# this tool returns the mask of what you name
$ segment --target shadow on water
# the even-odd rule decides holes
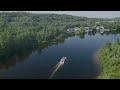
[[[116,31],[111,31],[102,33],[94,31],[93,31],[86,33],[80,33],[77,35],[81,38],[79,39],[84,39],[86,34],[90,36],[94,36],[98,33],[102,34],[101,35],[101,36],[108,35],[115,35],[120,34],[120,31],[118,30]],[[74,34],[73,36],[75,36]]]
[[[44,43],[37,47],[31,48],[25,50],[21,50],[20,52],[15,54],[10,57],[6,57],[4,58],[0,57],[0,67],[1,71],[3,69],[8,69],[16,65],[17,63],[22,62],[25,60],[30,60],[26,58],[30,58],[29,57],[32,53],[37,52],[40,54],[41,54],[43,49],[45,48],[49,48],[48,47],[53,45],[57,45],[61,43],[64,43],[64,40],[67,38],[61,38],[60,40],[56,40],[49,42]],[[99,64],[100,64],[98,59],[95,57],[97,55],[94,55],[93,58],[94,61],[96,66],[97,71],[95,75],[94,74],[95,77],[93,78],[95,78],[100,74],[101,70]],[[116,31],[118,32],[106,32],[100,35],[111,35],[109,34],[115,35],[120,34],[120,32]],[[54,70],[52,75],[51,78],[53,77],[56,71],[60,69],[63,65],[62,63],[61,65],[60,65]],[[84,34],[86,33],[82,34],[77,35],[82,39],[84,39],[86,34]],[[93,36],[97,33],[95,32],[91,33],[93,32],[87,34],[91,36],[92,34]],[[73,35],[69,37],[75,36]]]
[[[32,53],[37,52],[40,54],[42,53],[42,49],[47,48],[49,47],[47,46],[56,45],[57,45],[61,43],[64,43],[64,39],[63,38],[59,40],[55,40],[51,42],[48,42],[44,43],[37,47],[28,48],[23,50],[20,50],[20,52],[13,55],[12,56],[0,57],[0,69],[9,69],[11,67],[15,66],[17,63],[22,62],[25,60],[27,60],[28,57],[29,59],[29,57]]]
[[[101,71],[101,67],[100,62],[97,56],[97,51],[95,54],[94,52],[93,59],[93,60],[97,70],[96,71],[96,75],[92,78],[95,79],[100,75]]]
[[[15,66],[16,64],[25,60],[29,57],[30,54],[36,50],[35,48],[28,48],[30,49],[26,49],[25,51],[23,50],[22,52],[22,50],[18,53],[15,54],[10,57],[8,57],[0,58],[0,69],[9,69],[11,67]]]

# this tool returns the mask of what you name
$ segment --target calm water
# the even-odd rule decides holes
[[[87,35],[87,33],[83,39],[82,37],[82,39],[78,36],[69,37],[66,39],[61,43],[54,45],[49,46],[41,50],[35,50],[29,53],[25,53],[18,57],[17,55],[2,62],[0,62],[0,78],[11,79],[48,79],[52,73],[53,72],[53,68],[59,61],[63,56],[66,56],[68,59],[65,63],[54,75],[53,79],[91,79],[96,77],[99,73],[99,65],[97,65],[93,57],[94,55],[100,47],[102,47],[105,43],[109,42],[113,42],[116,40],[114,39],[120,38],[120,34],[112,35],[113,34],[107,35],[102,35],[98,33],[93,36],[94,35]]]

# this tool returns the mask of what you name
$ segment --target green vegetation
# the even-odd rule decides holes
[[[81,26],[81,25],[85,26],[86,25],[85,22],[89,20],[89,19],[85,17],[81,17],[69,15],[65,15],[49,14],[38,14],[23,12],[1,12],[0,15],[0,58],[4,57],[8,57],[20,52],[27,49],[33,48],[37,46],[43,46],[41,45],[47,42],[51,42],[53,43],[66,37],[75,35],[75,33],[70,33],[66,32],[66,29],[69,27]]]
[[[106,79],[120,79],[120,39],[117,39],[115,43],[108,43],[101,49],[100,50],[98,54],[98,57],[101,63],[102,71],[101,75],[97,78]]]
[[[83,28],[84,27],[80,28],[80,30],[76,31],[75,34],[81,34],[85,33],[85,29]]]
[[[4,13],[0,13],[0,57],[7,57],[19,52],[22,50],[26,50],[24,49],[35,47],[42,44],[43,43],[57,40],[63,38],[67,37],[67,34],[64,29],[66,27],[63,24],[63,22],[70,22],[69,19],[69,17],[71,21],[74,21],[72,17],[70,16],[69,15],[67,19],[62,19],[66,16],[58,15],[53,15],[39,14],[23,13],[25,12],[16,13],[14,12],[10,13],[6,12],[8,13],[2,12]],[[76,20],[76,17],[75,18]]]
[[[119,29],[119,23],[120,21],[116,21],[115,23],[109,24],[108,23],[109,20],[105,19],[89,18],[85,17],[81,17],[69,15],[47,14],[39,14],[23,12],[1,12],[0,15],[0,58],[6,56],[4,57],[8,57],[14,55],[14,54],[30,48],[33,48],[37,46],[42,46],[43,43],[49,42],[53,42],[53,43],[66,37],[76,35],[74,34],[80,35],[81,38],[84,38],[85,32],[86,31],[81,28],[78,32],[67,32],[66,29],[71,27],[87,27],[97,25],[94,23],[99,21],[101,25],[103,25],[107,27],[111,26],[116,27]],[[105,21],[107,22],[102,22]]]

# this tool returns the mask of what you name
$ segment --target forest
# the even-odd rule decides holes
[[[75,35],[72,33],[65,32],[68,27],[73,27],[77,26],[78,27],[85,26],[89,26],[98,25],[94,23],[98,21],[99,21],[101,25],[103,25],[106,27],[115,28],[119,29],[120,28],[119,23],[120,21],[118,20],[116,24],[116,22],[111,24],[107,23],[108,19],[103,19],[91,18],[74,16],[70,15],[66,15],[62,14],[63,15],[53,14],[39,14],[24,12],[1,12],[0,15],[0,58],[6,56],[4,57],[8,57],[15,54],[15,53],[20,52],[20,51],[25,49],[34,47],[42,45],[42,43],[58,40],[62,38],[65,38],[71,35]],[[80,35],[82,31],[81,31],[77,33],[80,33]]]
[[[119,79],[120,77],[120,39],[117,39],[114,43],[110,43],[110,42],[106,44],[103,48],[100,49],[98,53],[98,57],[100,61],[101,64],[102,72],[100,76],[97,78],[108,79]]]
[[[79,30],[75,32],[67,32],[68,27],[69,28],[80,27],[91,27],[92,30],[93,28],[93,32],[91,33],[87,33],[90,35],[95,35],[96,30],[94,29],[94,25],[95,27],[99,26],[103,26],[108,29],[110,29],[110,32],[107,32],[103,34],[109,35],[112,32],[113,35],[120,33],[120,18],[113,18],[109,19],[99,18],[91,18],[76,16],[61,14],[62,15],[56,14],[41,14],[37,13],[19,12],[0,12],[0,56],[1,62],[5,62],[9,57],[13,56],[12,58],[13,60],[10,59],[10,60],[7,64],[1,65],[0,68],[8,68],[8,66],[10,66],[12,60],[12,65],[13,65],[17,62],[15,58],[15,55],[19,54],[19,57],[24,59],[29,56],[29,54],[33,51],[39,50],[37,51],[40,53],[41,53],[43,48],[50,46],[48,45],[56,44],[64,42],[64,39],[71,36],[78,35],[82,40],[85,36],[85,30],[82,28]],[[99,77],[97,78],[104,79],[113,79],[120,78],[120,39],[117,39],[116,41],[112,43],[108,42],[104,47],[99,50],[97,54],[98,58],[100,61],[100,63],[102,71]],[[118,30],[116,31],[114,33],[114,30]],[[19,62],[21,61],[19,60],[18,60]],[[98,22],[100,23],[95,23]]]
[[[0,57],[8,57],[14,54],[15,53],[19,52],[22,50],[29,48],[35,47],[42,44],[43,43],[50,41],[55,41],[56,39],[60,39],[68,36],[68,33],[64,30],[68,27],[73,25],[77,25],[78,24],[77,22],[85,21],[88,19],[84,17],[70,16],[72,15],[66,15],[48,14],[38,14],[23,12],[1,12],[0,15]]]

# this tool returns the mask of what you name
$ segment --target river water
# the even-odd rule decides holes
[[[67,60],[61,68],[54,74],[53,79],[91,79],[96,78],[99,74],[99,65],[97,64],[96,63],[93,56],[98,50],[108,42],[113,42],[118,38],[120,38],[120,34],[106,34],[102,35],[98,33],[94,34],[96,35],[90,35],[86,34],[85,36],[81,38],[81,37],[76,35],[76,36],[66,38],[63,42],[56,44],[51,45],[47,47],[43,48],[39,50],[34,50],[31,52],[26,54],[26,52],[20,56],[21,55],[17,55],[8,59],[4,61],[0,62],[0,78],[7,79],[49,79],[53,71],[53,67],[58,63],[63,56],[67,56]]]

